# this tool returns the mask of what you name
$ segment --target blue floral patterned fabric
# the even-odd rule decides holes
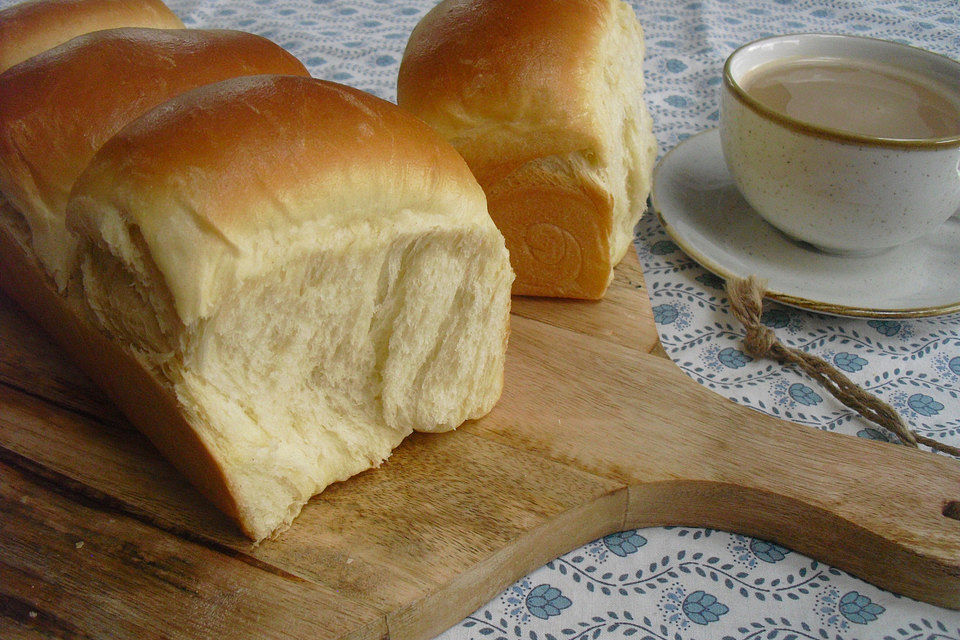
[[[702,529],[660,528],[614,533],[556,559],[519,581],[440,637],[444,640],[575,640],[604,638],[829,640],[833,639],[960,640],[960,614],[893,595],[776,544],[733,534]],[[633,0],[647,34],[647,96],[662,154],[691,134],[717,125],[721,63],[735,47],[761,36],[802,31],[843,32],[908,42],[957,59],[960,55],[960,4],[953,0]],[[854,416],[805,376],[745,354],[740,342],[743,332],[727,311],[721,282],[682,254],[650,215],[640,222],[636,242],[664,347],[679,366],[698,382],[736,401],[796,422],[865,438],[889,440],[891,435]],[[873,321],[830,318],[771,304],[763,319],[787,344],[821,354],[859,383],[894,405],[914,428],[930,436],[960,445],[960,316],[921,320]],[[243,29],[269,37],[297,55],[316,76],[355,86],[392,100],[397,70],[407,36],[434,0],[166,0],[188,26]]]

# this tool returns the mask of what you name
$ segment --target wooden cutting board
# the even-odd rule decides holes
[[[515,299],[504,396],[490,416],[445,435],[412,435],[382,467],[332,487],[311,502],[288,532],[255,548],[181,478],[7,298],[0,298],[0,637],[35,638],[429,638],[462,619],[512,581],[563,552],[610,532],[653,525],[708,526],[766,538],[830,563],[885,588],[943,606],[960,607],[960,463],[947,458],[899,446],[826,433],[770,418],[725,400],[691,381],[662,355],[637,262],[630,253],[605,301],[597,303]]]

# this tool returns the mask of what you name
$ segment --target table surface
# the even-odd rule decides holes
[[[573,639],[606,637],[699,638],[960,638],[960,614],[901,598],[777,545],[725,532],[685,528],[658,528],[612,534],[556,559],[519,581],[440,637],[445,640],[490,638]],[[955,0],[908,3],[898,0],[652,0],[633,4],[647,32],[647,96],[662,154],[693,133],[716,125],[719,74],[723,59],[737,46],[760,36],[799,31],[844,32],[904,41],[960,59],[960,7]],[[664,352],[698,382],[750,407],[815,427],[881,440],[890,437],[834,402],[808,378],[772,363],[753,360],[741,350],[741,330],[728,314],[720,282],[678,251],[652,215],[638,225],[636,245],[652,307],[645,311],[655,318]],[[826,356],[858,382],[897,407],[913,428],[960,445],[960,316],[892,322],[828,318],[771,304],[764,319],[786,343]],[[270,37],[298,56],[315,76],[342,82],[393,100],[396,71],[409,30],[434,2],[415,0],[171,0],[167,2],[189,26],[243,29]],[[611,337],[635,348],[657,349],[657,337],[638,324]],[[634,577],[639,570],[664,577],[653,588],[643,588]],[[573,322],[590,323],[589,314]]]

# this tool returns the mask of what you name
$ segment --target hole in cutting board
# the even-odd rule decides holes
[[[960,520],[960,501],[950,501],[945,503],[941,513],[946,517],[956,520]]]

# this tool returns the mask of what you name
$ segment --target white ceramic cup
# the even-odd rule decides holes
[[[960,134],[946,138],[903,140],[858,135],[799,121],[765,106],[746,93],[740,83],[750,71],[768,63],[798,58],[850,58],[893,65],[956,88],[960,101],[960,62],[909,46],[870,38],[820,34],[799,34],[766,38],[741,47],[728,58],[724,68],[721,104],[720,132],[725,159],[732,176],[743,196],[764,219],[786,234],[830,253],[872,255],[934,232],[960,209]]]

